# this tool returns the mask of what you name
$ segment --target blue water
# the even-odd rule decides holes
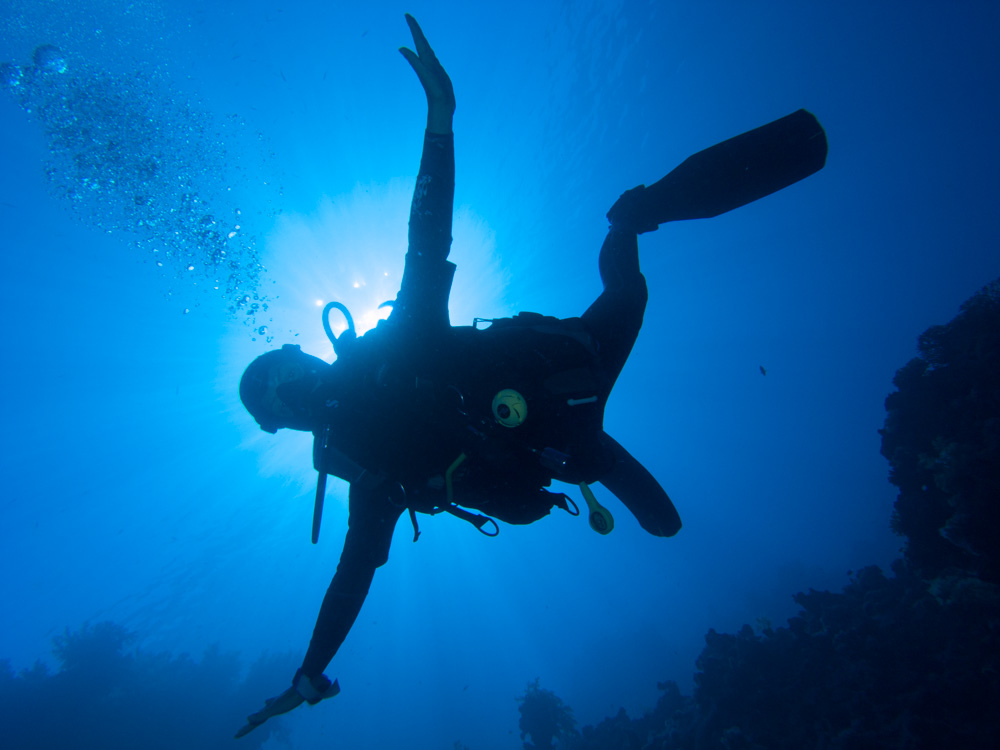
[[[402,12],[414,13],[452,78],[457,96],[453,324],[525,310],[577,316],[601,290],[596,265],[607,209],[624,189],[656,180],[691,153],[803,107],[818,115],[831,141],[827,168],[797,186],[716,219],[669,225],[639,239],[650,295],[645,325],[607,409],[607,428],[666,486],[686,525],[676,539],[653,539],[611,496],[598,494],[616,516],[616,530],[604,539],[562,512],[488,540],[450,516],[424,520],[418,545],[404,520],[354,630],[327,672],[341,680],[342,696],[286,720],[296,747],[519,748],[516,698],[537,676],[587,723],[652,706],[662,679],[689,686],[705,631],[784,622],[798,590],[842,587],[850,570],[895,559],[901,542],[888,528],[894,496],[877,436],[894,372],[915,354],[915,337],[1000,273],[996,236],[1000,10],[995,4],[734,2],[392,3],[127,2],[8,0],[0,9],[0,95],[0,294],[4,312],[2,492],[0,503],[0,652],[17,670],[49,657],[52,636],[106,619],[128,626],[145,648],[200,656],[212,643],[252,661],[265,652],[286,654],[289,680],[302,657],[346,529],[346,488],[332,486],[319,546],[309,545],[313,482],[308,434],[262,434],[237,400],[238,377],[252,357],[289,341],[330,359],[318,306],[334,298],[346,302],[366,329],[397,290],[426,109],[420,85],[395,48],[411,44]],[[247,714],[288,684],[282,681],[245,707]]]

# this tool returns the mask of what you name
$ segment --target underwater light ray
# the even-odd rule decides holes
[[[238,400],[237,385],[245,366],[265,351],[291,342],[330,363],[336,356],[323,328],[320,314],[325,304],[334,300],[349,308],[359,335],[375,327],[391,310],[382,303],[394,301],[401,281],[407,238],[407,228],[413,180],[399,179],[384,183],[356,184],[350,193],[323,198],[313,213],[282,216],[266,244],[265,262],[272,282],[264,291],[270,301],[265,315],[258,315],[257,335],[248,341],[244,327],[232,326],[218,373],[217,389],[225,395],[230,419],[242,429],[244,448],[257,454],[259,469],[263,476],[284,475],[303,494],[314,490],[316,478],[312,468],[311,436],[281,431],[276,438],[261,432]],[[485,221],[465,206],[455,212],[452,258],[459,266],[449,307],[453,323],[469,325],[476,316],[497,316],[510,314],[505,298],[508,276],[496,251],[494,233]],[[347,326],[341,315],[334,313],[330,322],[335,334]]]

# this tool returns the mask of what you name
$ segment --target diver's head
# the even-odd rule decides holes
[[[323,360],[302,352],[298,345],[286,344],[280,349],[266,353],[256,358],[246,369],[240,381],[239,392],[241,401],[263,430],[273,433],[284,427],[311,432],[317,425],[317,392],[325,374],[331,366]]]

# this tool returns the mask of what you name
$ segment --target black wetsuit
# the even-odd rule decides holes
[[[339,352],[321,403],[325,425],[317,434],[317,467],[326,472],[321,443],[355,467],[352,474],[328,470],[350,480],[348,531],[337,571],[325,596],[302,670],[307,676],[319,675],[334,656],[361,609],[376,568],[386,563],[395,524],[405,509],[427,510],[451,500],[512,523],[530,523],[548,513],[559,495],[545,491],[552,478],[573,482],[601,481],[622,499],[649,532],[667,537],[679,529],[680,521],[663,488],[603,430],[603,408],[641,327],[647,296],[645,281],[639,269],[636,234],[610,230],[598,262],[605,290],[580,318],[565,320],[528,315],[497,322],[488,330],[450,326],[447,302],[456,265],[446,260],[450,249],[454,184],[453,135],[426,133],[409,222],[409,244],[400,291],[389,318]],[[515,428],[498,425],[492,414],[492,397],[505,387],[519,391],[528,403],[528,418]],[[444,478],[451,466],[454,493],[446,498]]]

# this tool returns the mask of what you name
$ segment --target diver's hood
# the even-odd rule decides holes
[[[245,407],[264,431],[273,433],[283,427],[311,431],[317,426],[317,410],[322,402],[321,386],[326,380],[331,366],[323,360],[303,352],[298,345],[286,344],[281,349],[265,353],[253,361],[244,373],[240,383],[240,397]],[[274,398],[268,396],[275,368],[294,364],[303,373],[300,377],[277,385],[274,390],[274,395],[284,408],[279,412],[274,407]]]

